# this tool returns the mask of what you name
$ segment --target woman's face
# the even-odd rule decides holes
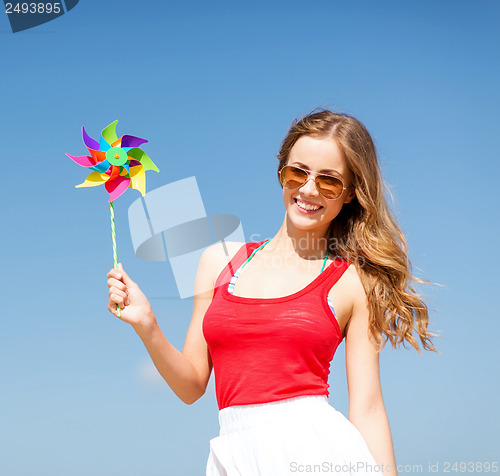
[[[339,214],[344,203],[349,203],[354,197],[353,188],[344,189],[340,197],[334,200],[325,198],[318,190],[314,180],[314,176],[310,175],[306,183],[297,189],[288,189],[283,186],[283,197],[288,217],[297,228],[313,231],[317,229],[321,233],[325,233],[332,220]],[[302,136],[291,149],[287,165],[294,165],[311,171],[324,173],[338,177],[343,181],[345,187],[351,184],[352,175],[349,170],[335,140],[331,138],[318,138],[310,136]],[[304,203],[320,207],[314,211],[303,210],[300,205]]]

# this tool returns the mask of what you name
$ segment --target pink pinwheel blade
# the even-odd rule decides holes
[[[99,148],[99,143],[90,137],[86,132],[84,127],[82,127],[82,131],[83,141],[86,147],[91,149],[98,150]]]
[[[90,167],[96,165],[96,161],[91,157],[87,156],[73,156],[67,153],[66,154],[66,155],[78,164],[84,167]]]
[[[121,143],[121,147],[139,147],[140,145],[148,142],[148,140],[133,136],[129,135],[124,135],[122,138]]]
[[[105,184],[106,189],[110,195],[109,202],[113,201],[126,191],[129,186],[130,182],[130,178],[125,177],[121,176],[117,176],[117,177],[113,179],[109,179]]]

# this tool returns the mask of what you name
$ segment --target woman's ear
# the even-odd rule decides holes
[[[345,198],[343,203],[346,204],[351,202],[356,196],[354,187],[350,186],[347,189],[346,197]]]

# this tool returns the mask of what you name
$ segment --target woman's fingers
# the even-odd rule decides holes
[[[123,282],[118,280],[118,279],[113,278],[109,278],[107,282],[109,288],[114,287],[123,291],[126,291],[127,287]]]
[[[140,321],[143,317],[150,314],[150,306],[149,302],[142,292],[139,287],[128,275],[124,270],[120,262],[117,269],[113,268],[107,274],[108,280],[107,282],[109,290],[108,310],[115,316],[120,318],[120,319],[133,325]],[[120,307],[120,315],[118,315],[117,305]]]
[[[127,296],[127,292],[114,286],[112,286],[109,288],[109,292],[110,296],[112,295],[120,297],[123,301],[124,303]]]
[[[107,277],[110,278],[120,279],[122,278],[122,274],[121,273],[118,269],[113,268],[107,273]]]
[[[126,305],[123,298],[120,296],[113,294],[110,297],[108,304],[108,308],[111,307],[115,307],[118,305],[122,309],[126,307]]]
[[[114,301],[110,299],[109,303],[108,304],[108,310],[116,317],[118,317],[117,303],[113,302]],[[120,310],[122,307],[123,306],[120,306]]]
[[[128,275],[123,268],[122,264],[120,263],[118,263],[118,270],[117,268],[118,274],[120,274],[123,278],[123,282],[127,285],[132,285],[136,284],[134,282]]]
[[[118,269],[113,268],[109,271],[107,275],[108,279],[108,287],[114,286],[120,289],[125,291],[127,288],[127,286],[136,286],[135,282],[130,278],[126,272],[125,272],[121,263],[118,264]]]

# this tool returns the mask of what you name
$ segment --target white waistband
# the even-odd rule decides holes
[[[325,395],[313,395],[311,396],[301,396],[273,402],[260,404],[242,405],[238,405],[227,407],[219,411],[220,435],[225,434],[251,427],[258,426],[275,422],[285,421],[289,422],[295,419],[310,419],[320,415],[327,408],[333,409],[328,402],[328,397]]]

